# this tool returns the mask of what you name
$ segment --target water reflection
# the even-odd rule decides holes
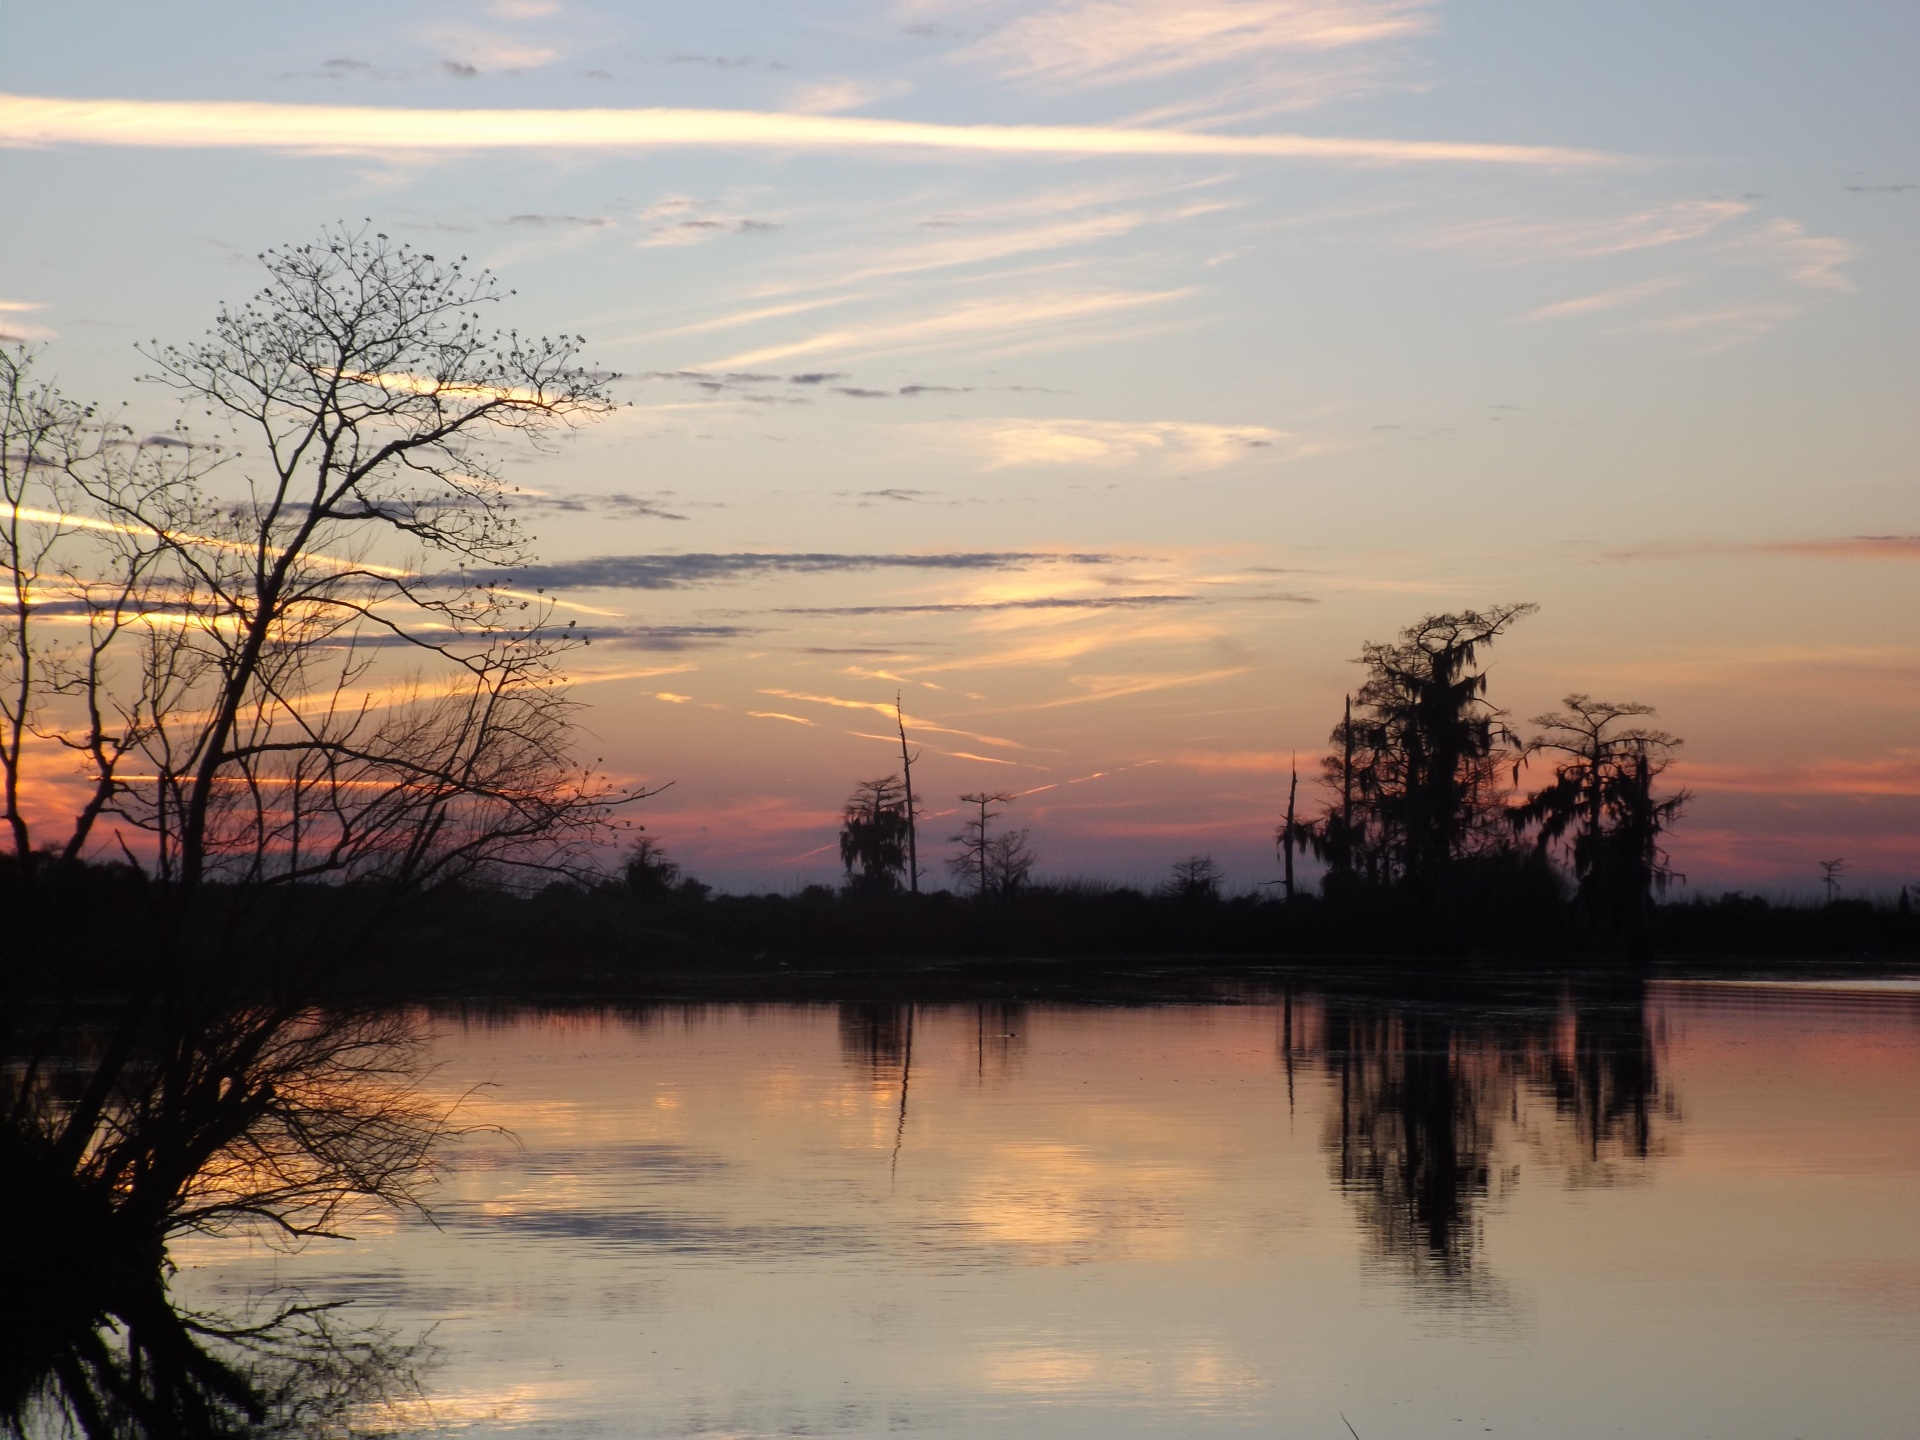
[[[892,1080],[902,1073],[909,1061],[914,1013],[930,1011],[945,1021],[963,1015],[971,1018],[975,1075],[980,1081],[1011,1079],[1027,1044],[1028,1005],[1016,1002],[986,1002],[968,1006],[949,1005],[930,1007],[883,1003],[842,1004],[837,1013],[841,1054],[848,1063],[876,1080]]]
[[[110,1295],[88,1294],[82,1261],[51,1294],[8,1288],[6,1321],[0,1327],[0,1434],[23,1437],[83,1436],[90,1440],[248,1440],[268,1436],[349,1437],[392,1433],[400,1416],[422,1407],[417,1373],[425,1355],[425,1343],[401,1344],[389,1332],[347,1324],[329,1308],[287,1303],[242,1320],[184,1312],[171,1302],[161,1272],[119,1280]]]
[[[1302,1057],[1321,1064],[1337,1083],[1338,1099],[1327,1118],[1324,1141],[1334,1180],[1362,1219],[1375,1255],[1423,1285],[1459,1299],[1499,1293],[1478,1262],[1485,1208],[1518,1180],[1518,1165],[1503,1163],[1508,1151],[1524,1147],[1561,1170],[1570,1185],[1612,1184],[1639,1178],[1660,1143],[1659,1123],[1677,1112],[1672,1096],[1661,1091],[1642,981],[1608,976],[1548,988],[1456,986],[1405,991],[1333,990],[1303,1002],[1290,992],[1283,1001],[1283,1050],[1290,1080]]]
[[[78,1434],[100,1440],[360,1433],[363,1423],[414,1390],[420,1347],[354,1324],[336,1307],[288,1299],[241,1304],[236,1315],[182,1309],[170,1292],[172,1244],[184,1236],[268,1232],[284,1245],[330,1235],[363,1205],[407,1204],[432,1168],[431,1151],[444,1117],[413,1088],[420,1051],[409,1017],[391,1012],[325,1013],[268,1001],[218,1004],[185,988],[75,1015],[73,1007],[14,1002],[0,1009],[0,1434],[26,1436]]]
[[[1920,1170],[1920,1030],[1881,1001],[1855,1015],[1627,981],[1399,982],[1377,973],[1233,992],[1216,1005],[699,1005],[444,1016],[437,1023],[441,1086],[514,1135],[474,1135],[435,1203],[441,1227],[405,1224],[282,1261],[196,1245],[178,1292],[204,1300],[274,1279],[374,1305],[405,1334],[434,1324],[436,1423],[477,1440],[519,1435],[913,1433],[932,1436],[1346,1435],[1342,1411],[1361,1435],[1552,1434],[1576,1440],[1710,1428],[1764,1439],[1909,1432],[1920,1241],[1907,1223]]]

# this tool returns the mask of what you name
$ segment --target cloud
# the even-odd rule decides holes
[[[505,226],[546,228],[551,227],[578,229],[582,228],[593,229],[614,227],[619,223],[608,217],[597,216],[549,215],[533,213],[515,214],[498,223]]]
[[[1803,287],[1850,293],[1857,287],[1839,268],[1857,258],[1857,247],[1842,238],[1811,235],[1797,222],[1777,218],[1756,232],[1728,241],[1725,250],[1760,265],[1778,269],[1786,280]]]
[[[1034,610],[1098,610],[1135,608],[1192,603],[1207,598],[1188,595],[1168,594],[1076,598],[1066,597],[1040,597],[997,601],[827,607],[785,607],[771,612],[783,615],[828,617],[852,617],[906,614],[934,614]]]
[[[684,522],[688,516],[665,508],[665,497],[649,498],[617,492],[603,495],[580,493],[538,496],[533,498],[513,497],[514,509],[524,512],[595,513],[622,519],[659,519]]]
[[[530,43],[519,37],[459,27],[429,29],[425,37],[450,57],[441,61],[443,71],[458,78],[470,78],[484,71],[512,72],[543,67],[557,58],[559,52],[546,46]]]
[[[728,234],[759,235],[773,232],[783,228],[778,223],[746,216],[712,213],[712,203],[683,195],[671,195],[635,213],[634,220],[648,229],[648,237],[638,243],[644,248],[693,245]],[[705,328],[724,328],[726,321],[658,333],[665,334],[694,333]],[[760,316],[750,315],[733,323],[743,323]]]
[[[1543,222],[1504,217],[1444,227],[1411,237],[1405,242],[1419,248],[1463,249],[1477,252],[1486,258],[1509,261],[1554,258],[1588,258],[1632,252],[1698,240],[1752,211],[1750,202],[1731,200],[1674,202],[1622,215],[1558,222]]]
[[[1798,763],[1756,765],[1716,764],[1691,761],[1675,762],[1669,777],[1691,790],[1768,794],[1805,794],[1865,797],[1920,797],[1920,749],[1898,747],[1882,757],[1870,759],[1825,758]]]
[[[805,83],[794,88],[787,97],[787,110],[803,114],[830,114],[862,108],[882,100],[896,98],[912,92],[912,83],[903,79],[886,80],[833,79]]]
[[[1616,165],[1619,159],[1599,152],[1542,146],[1280,134],[1225,135],[1119,126],[962,125],[774,112],[683,109],[432,109],[229,101],[156,101],[129,99],[73,99],[0,94],[0,146],[105,145],[153,148],[250,148],[330,154],[382,154],[509,149],[626,151],[683,146],[861,149],[903,148],[1011,154],[1305,159],[1362,164],[1474,163],[1566,169]]]
[[[1521,317],[1519,323],[1533,323],[1601,312],[1633,304],[1686,283],[1683,276],[1665,276],[1547,305]]]
[[[1429,28],[1428,0],[1186,0],[1069,0],[1021,17],[957,53],[958,60],[989,64],[1013,78],[1050,84],[1089,85],[1138,81],[1279,52],[1327,52],[1409,36]]]
[[[805,726],[812,727],[817,723],[810,719],[781,712],[773,712],[752,710],[745,712],[750,716],[756,718],[764,718],[785,721]]]
[[[589,633],[593,641],[644,650],[672,652],[705,645],[713,645],[761,634],[757,628],[734,625],[659,625],[624,627],[593,627]]]
[[[1661,332],[1702,337],[1697,352],[1711,354],[1760,338],[1805,311],[1805,305],[1781,302],[1761,302],[1749,304],[1737,304],[1676,314],[1648,322],[1647,328]]]
[[[1693,558],[1703,555],[1773,555],[1854,562],[1864,560],[1907,562],[1920,560],[1920,535],[1887,534],[1733,543],[1658,543],[1608,552],[1599,558],[1609,561],[1628,561]]]
[[[910,318],[841,327],[798,340],[767,346],[706,363],[702,368],[725,369],[759,365],[817,353],[879,353],[924,347],[959,338],[985,335],[997,340],[1042,326],[1080,322],[1188,297],[1191,289],[1152,292],[1126,291],[1059,293],[1007,297],[967,302],[945,311]]]
[[[1228,752],[1180,751],[1170,758],[1172,763],[1181,767],[1205,772],[1289,774],[1303,758],[1294,752],[1277,752],[1250,751]],[[1317,754],[1308,754],[1305,767],[1311,774],[1317,766]]]
[[[57,332],[48,327],[13,318],[47,308],[42,302],[0,301],[0,341],[23,342],[58,338]]]
[[[500,576],[521,588],[572,588],[666,590],[781,573],[849,573],[891,568],[954,571],[1009,570],[1049,564],[1106,565],[1120,557],[1099,553],[1053,552],[942,552],[933,554],[713,553],[608,556],[538,565]]]
[[[858,700],[812,694],[779,688],[763,688],[762,694],[836,708],[873,712],[893,719],[897,714],[910,731],[958,735],[997,747],[1023,750],[1029,748],[1013,740],[944,726],[921,717],[898,711],[894,703]]]
[[[936,423],[917,427],[952,446],[978,455],[988,470],[1019,466],[1114,466],[1147,463],[1166,469],[1215,469],[1292,438],[1289,433],[1263,426],[1236,426],[1174,421],[1132,422],[1067,419],[1018,419],[1008,418]],[[1307,454],[1311,447],[1291,446],[1287,454]]]
[[[936,240],[929,244],[923,237],[916,243],[893,238],[884,248],[852,257],[850,264],[836,260],[831,278],[834,285],[852,285],[874,280],[968,266],[1046,250],[1080,246],[1126,235],[1145,223],[1145,215],[1124,212]]]
[[[1869,559],[1907,561],[1920,560],[1920,535],[1864,535],[1849,537],[1765,543],[1747,547],[1762,553],[1808,556],[1814,558],[1852,560]]]
[[[1091,674],[1072,677],[1069,683],[1084,692],[1026,708],[1049,709],[1099,702],[1167,689],[1209,683],[1245,674],[1250,667],[1242,666],[1197,673],[1145,675],[1131,674]]]

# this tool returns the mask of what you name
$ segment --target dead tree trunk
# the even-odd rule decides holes
[[[906,813],[908,865],[910,893],[917,895],[919,874],[917,859],[917,823],[914,794],[911,777],[911,766],[916,756],[909,755],[898,692],[896,698],[896,719],[901,744]]]

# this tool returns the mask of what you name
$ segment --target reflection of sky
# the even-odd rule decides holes
[[[1920,1021],[1904,999],[1829,1005],[1679,986],[1660,989],[1651,1012],[1667,1094],[1651,1159],[1588,1166],[1539,1087],[1514,1085],[1482,1119],[1496,1134],[1475,1262],[1483,1283],[1438,1292],[1379,1252],[1330,1176],[1327,1134],[1341,1098],[1312,1003],[1297,1006],[1291,1108],[1275,1008],[1104,1011],[917,1009],[904,1126],[898,1088],[905,1052],[874,1054],[831,1010],[778,1007],[446,1026],[438,1085],[471,1096],[468,1119],[513,1132],[469,1137],[435,1206],[441,1227],[372,1228],[359,1243],[275,1258],[200,1242],[180,1251],[190,1293],[258,1284],[270,1273],[401,1327],[435,1324],[429,1405],[449,1434],[691,1434],[1338,1434],[1343,1411],[1364,1435],[1554,1434],[1898,1435],[1920,1397],[1908,1359],[1920,1331],[1920,1242],[1909,1223],[1920,1184]],[[1493,1089],[1491,1050],[1462,1048],[1460,1065]]]
[[[619,773],[680,782],[651,806],[652,828],[708,878],[761,882],[825,875],[834,814],[851,780],[889,764],[879,720],[827,702],[906,700],[925,728],[927,793],[1017,789],[1047,868],[1159,873],[1177,853],[1213,850],[1239,880],[1263,879],[1288,756],[1322,746],[1359,647],[1428,610],[1522,597],[1545,607],[1501,648],[1496,695],[1524,719],[1576,689],[1659,704],[1700,798],[1674,854],[1695,883],[1768,876],[1810,886],[1814,859],[1845,854],[1862,884],[1915,878],[1915,503],[1909,423],[1917,204],[1911,6],[1610,4],[1509,11],[1414,0],[897,0],[877,5],[608,6],[588,0],[148,8],[81,0],[0,14],[0,171],[35,219],[0,238],[0,333],[45,340],[73,389],[111,401],[127,394],[135,336],[187,337],[252,284],[253,253],[345,215],[497,267],[522,328],[585,332],[635,408],[553,455],[513,465],[553,578],[607,617],[587,677],[597,749]],[[747,566],[635,590],[578,562],[668,551],[718,557],[800,551],[830,558],[804,572]],[[861,556],[1080,555],[949,568],[874,566]]]

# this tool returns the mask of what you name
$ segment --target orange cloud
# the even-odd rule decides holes
[[[1765,765],[1714,764],[1688,761],[1676,763],[1667,774],[1676,782],[1696,791],[1771,794],[1920,797],[1920,749],[1901,748],[1884,757],[1863,760],[1831,758],[1801,764]]]

